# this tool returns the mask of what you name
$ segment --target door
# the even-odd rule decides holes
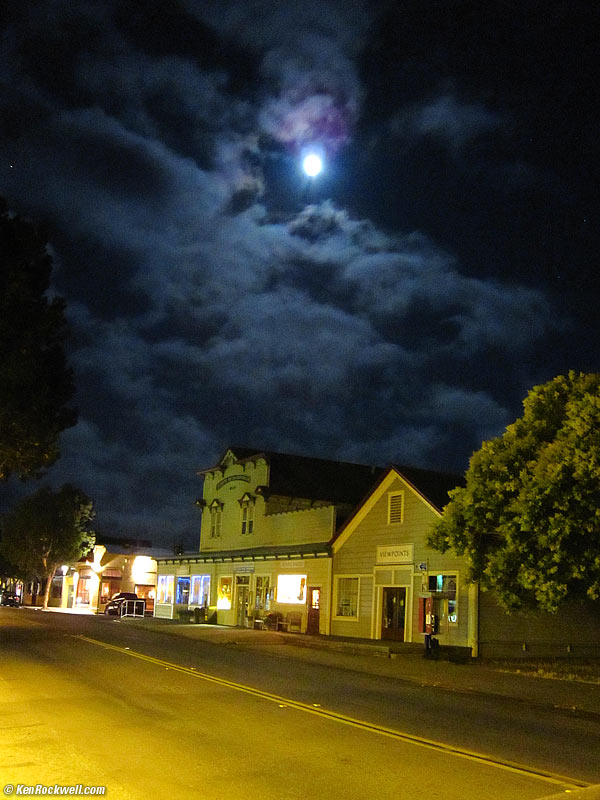
[[[406,604],[406,588],[402,587],[383,587],[382,619],[381,638],[399,641],[404,641],[405,616]]]
[[[248,625],[248,611],[249,589],[249,585],[237,585],[237,615],[236,626],[245,627]]]
[[[319,635],[320,617],[320,597],[321,591],[320,587],[308,587],[308,602],[307,623],[306,634]]]

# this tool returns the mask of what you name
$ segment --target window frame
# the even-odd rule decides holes
[[[361,576],[356,574],[341,574],[335,576],[333,604],[333,611],[334,609],[333,619],[341,621],[355,622],[360,620],[360,602]],[[343,615],[338,613],[340,600],[340,580],[356,580],[356,613],[352,615]]]
[[[210,522],[210,538],[212,539],[221,538],[222,530],[222,519],[223,503],[221,503],[216,499],[209,505],[209,510],[211,515]]]
[[[174,601],[175,576],[172,574],[168,575],[164,574],[157,577],[157,589],[156,600],[157,604],[172,605]],[[161,587],[161,584],[165,584],[165,588]],[[162,597],[164,599],[161,599],[161,592],[163,592]]]
[[[271,607],[271,595],[273,588],[270,574],[257,574],[254,576],[253,597],[253,610],[256,612],[270,611]],[[263,604],[259,604],[259,594],[258,581],[261,580],[260,597],[260,602]]]
[[[233,590],[234,582],[232,573],[227,575],[219,575],[217,581],[217,610],[228,611],[233,607]],[[224,591],[224,587],[229,587],[228,591]]]
[[[210,606],[211,580],[211,574],[195,574],[191,576],[189,607],[199,607],[201,608]],[[196,593],[196,585],[199,581],[200,589],[198,595],[198,600],[195,599]],[[207,602],[205,605],[202,601],[206,595],[207,597]],[[208,587],[206,592],[205,588],[207,583]]]
[[[185,576],[178,575],[175,584],[175,604],[180,605],[189,605],[189,600],[191,588],[191,578],[189,575]],[[187,581],[187,600],[182,600],[181,596],[186,594],[186,588],[179,588],[184,586]]]
[[[457,570],[451,571],[435,571],[428,574],[428,588],[435,602],[442,613],[439,614],[440,620],[451,626],[458,626],[460,617],[459,612],[460,605],[459,600],[459,574]],[[444,588],[446,578],[455,580],[454,597],[451,597],[452,591],[448,589]],[[431,589],[431,583],[434,578],[437,587],[440,576],[442,579],[442,589]],[[454,611],[452,615],[450,614],[450,602],[454,603]],[[451,619],[453,615],[456,619]]]
[[[306,606],[308,577],[307,573],[281,573],[276,576],[276,604],[297,606],[301,605]],[[285,599],[281,599],[281,591],[285,588],[284,584],[289,581],[285,579],[299,578],[299,585],[298,583],[299,592],[295,599],[289,599],[292,594],[284,594]]]

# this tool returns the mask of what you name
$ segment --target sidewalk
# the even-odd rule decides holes
[[[458,664],[442,660],[434,661],[424,658],[420,647],[400,648],[398,652],[389,652],[390,648],[383,642],[370,640],[352,640],[200,624],[189,624],[151,618],[121,620],[121,624],[131,624],[160,632],[204,641],[215,644],[247,648],[258,648],[275,656],[300,659],[307,662],[378,675],[454,691],[491,695],[547,707],[566,709],[574,713],[600,717],[600,685],[567,680],[551,679],[500,671],[491,665],[478,663]]]

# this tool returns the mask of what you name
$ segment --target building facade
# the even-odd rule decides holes
[[[335,635],[418,643],[423,643],[425,633],[431,633],[444,646],[476,650],[477,630],[477,589],[465,581],[467,566],[466,559],[447,553],[443,555],[427,546],[427,538],[448,497],[447,493],[461,480],[457,476],[406,467],[392,467],[339,532],[332,546],[333,597],[331,631]]]
[[[468,558],[432,550],[427,543],[429,533],[448,501],[448,492],[463,482],[461,476],[397,465],[384,469],[232,447],[215,466],[198,473],[204,480],[199,552],[158,559],[156,617],[175,618],[201,608],[198,618],[229,626],[268,627],[305,633],[423,645],[428,635],[451,654],[488,657],[553,656],[600,656],[600,629],[598,603],[566,607],[557,614],[505,614],[492,594],[467,581]]]
[[[133,592],[146,601],[146,611],[153,612],[156,592],[157,576],[157,564],[154,557],[167,551],[152,547],[149,541],[128,540],[105,537],[101,543],[97,543],[89,554],[76,562],[62,566],[55,575],[50,591],[49,606],[84,611],[92,613],[103,613],[107,603],[118,592]]]
[[[338,527],[365,494],[382,471],[375,468],[270,452],[257,452],[243,448],[230,448],[214,467],[197,473],[203,478],[203,494],[198,504],[202,511],[200,545],[197,553],[158,560],[158,590],[155,616],[173,618],[200,607],[208,619],[220,624],[259,627],[266,625],[316,634],[330,634],[331,610],[331,543]]]

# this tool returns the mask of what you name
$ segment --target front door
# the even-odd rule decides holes
[[[249,585],[237,585],[237,620],[236,622],[237,626],[244,627],[248,625],[248,605]]]
[[[308,587],[308,604],[307,623],[306,634],[317,635],[319,634],[320,619],[320,597],[321,591],[320,587]]]
[[[383,587],[382,619],[381,638],[400,641],[404,641],[405,614],[406,602],[406,589],[403,587]]]

